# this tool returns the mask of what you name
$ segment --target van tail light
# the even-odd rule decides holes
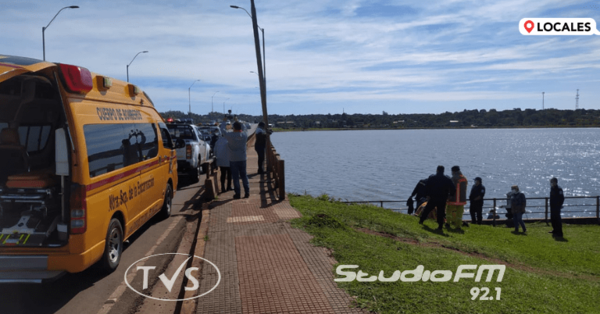
[[[186,159],[190,159],[192,155],[192,149],[191,145],[186,145]]]
[[[66,86],[69,91],[76,93],[86,93],[93,89],[93,82],[91,73],[87,68],[64,64],[59,64],[60,68],[61,75]]]
[[[72,197],[71,207],[71,211],[70,215],[71,219],[70,223],[71,229],[71,234],[81,234],[86,232],[87,226],[87,210],[86,189],[85,185],[77,188]]]

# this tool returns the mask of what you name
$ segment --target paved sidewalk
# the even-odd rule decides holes
[[[325,248],[313,247],[309,242],[311,235],[290,226],[289,220],[300,216],[299,212],[292,208],[287,200],[279,201],[275,191],[269,188],[266,176],[257,174],[257,155],[252,145],[248,147],[248,169],[251,195],[249,199],[233,200],[233,190],[219,195],[219,199],[210,204],[210,217],[208,229],[208,238],[203,257],[216,264],[220,271],[222,278],[216,289],[198,300],[197,313],[363,313],[357,309],[349,308],[351,298],[342,290],[337,288],[332,273],[334,261]],[[203,267],[200,290],[202,294],[215,286],[218,277],[216,270],[205,263]]]

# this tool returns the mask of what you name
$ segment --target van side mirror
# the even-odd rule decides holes
[[[61,128],[55,130],[55,174],[58,176],[68,176],[69,174],[68,150],[66,134],[65,129]]]
[[[182,139],[177,139],[175,145],[176,148],[182,148],[186,146],[186,144],[184,140]]]

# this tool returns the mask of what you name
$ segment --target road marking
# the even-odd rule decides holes
[[[107,314],[122,295],[126,290],[127,286],[124,280],[107,299],[102,307],[98,312],[98,314]],[[157,241],[155,245],[147,252],[145,256],[153,255],[159,244],[162,243],[183,217],[178,215]],[[127,280],[132,283],[137,273],[138,272],[133,272],[127,275]],[[146,263],[144,261],[140,263],[139,262],[138,266],[142,266]]]
[[[228,223],[248,222],[257,221],[264,221],[264,217],[261,215],[257,216],[242,216],[232,217],[228,217],[226,221]]]

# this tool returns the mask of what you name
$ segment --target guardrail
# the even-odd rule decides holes
[[[595,216],[587,216],[575,217],[578,218],[596,218],[600,223],[600,196],[566,196],[563,208],[588,207],[595,207]],[[527,200],[528,203],[526,208],[544,208],[544,211],[527,211],[526,214],[544,214],[544,219],[547,223],[549,216],[549,197],[528,197]],[[494,209],[496,212],[492,219],[495,225],[496,215],[499,215],[498,210],[506,207],[503,205],[498,206],[499,202],[504,204],[507,200],[506,196],[502,198],[485,198],[484,201],[492,201],[492,206],[484,206],[483,209]],[[342,203],[351,204],[379,204],[379,207],[384,207],[384,203],[406,203],[406,200],[401,201],[397,200],[378,200],[374,201],[342,201]],[[565,202],[570,199],[595,199],[595,204],[569,204]],[[587,210],[563,210],[562,213],[585,213],[590,212]],[[543,205],[531,204],[531,201],[537,201],[539,200],[544,200]],[[389,209],[396,211],[407,211],[408,207],[403,207],[398,209]],[[462,215],[471,215],[467,212]]]
[[[267,162],[267,171],[272,177],[274,181],[274,187],[278,190],[279,198],[280,200],[284,200],[286,196],[285,189],[285,165],[284,161],[276,151],[270,140],[270,135],[267,140],[266,156]]]

